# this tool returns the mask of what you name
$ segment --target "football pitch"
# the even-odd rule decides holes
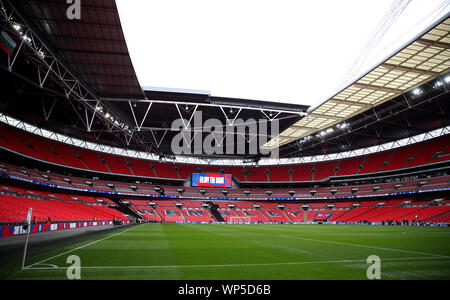
[[[367,279],[367,270],[372,265],[366,258],[374,255],[380,258],[379,268],[381,279],[450,279],[450,229],[439,227],[318,225],[196,224],[170,224],[148,223],[124,228],[112,233],[35,258],[27,260],[25,270],[19,270],[19,266],[9,267],[0,271],[0,278],[5,279],[67,279],[68,269],[73,266],[74,261],[69,261],[68,257],[75,256],[79,258],[80,279],[218,280],[292,280],[315,279]]]

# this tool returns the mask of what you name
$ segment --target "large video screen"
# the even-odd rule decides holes
[[[232,174],[228,174],[206,173],[193,173],[192,176],[192,186],[195,187],[210,187],[231,188],[232,186]]]

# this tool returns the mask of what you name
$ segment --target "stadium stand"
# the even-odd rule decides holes
[[[359,174],[372,173],[374,173],[380,171],[383,166],[383,164],[387,161],[391,154],[391,152],[383,152],[375,154],[366,156],[362,164],[362,168],[360,169]]]
[[[305,222],[304,215],[304,211],[299,209],[288,209],[287,208],[286,213],[291,221],[292,219],[292,222]]]
[[[264,214],[262,215],[266,216],[269,220],[270,222],[283,223],[287,223],[291,222],[291,221],[287,215],[280,209],[264,209],[260,211]]]
[[[320,198],[334,196],[338,197],[360,195],[358,196],[384,194],[398,192],[405,192],[417,190],[419,184],[421,189],[436,189],[449,187],[449,176],[438,176],[433,178],[419,179],[413,179],[401,181],[396,181],[388,183],[353,185],[338,187],[325,187],[313,189],[318,193],[310,195],[311,188],[299,188],[289,189],[281,188],[271,189],[273,193],[272,197],[290,197],[287,191],[294,190],[296,198],[309,197]],[[154,190],[155,185],[144,183],[126,183],[118,181],[107,180],[89,179],[71,176],[65,176],[52,173],[36,171],[7,164],[2,164],[2,169],[5,174],[19,177],[43,183],[58,185],[64,187],[70,188],[93,189],[108,192],[115,191],[139,195],[140,194],[150,194],[155,195],[159,194]],[[205,189],[205,195],[199,192],[199,188],[189,187],[183,187],[184,192],[183,196],[197,197],[202,196],[223,197],[222,190],[213,188]],[[267,197],[264,189],[254,188],[248,189],[233,189],[229,190],[228,197],[245,197],[244,191],[249,190],[252,196],[259,197]],[[176,186],[159,185],[165,190],[165,194],[169,196],[180,196]],[[359,189],[356,193],[351,191],[355,188]],[[131,189],[130,186],[134,186],[137,189]],[[336,192],[334,195],[332,191]]]
[[[154,172],[151,168],[150,166],[150,162],[133,158],[127,158],[127,160],[130,164],[130,168],[132,169],[134,175],[138,176],[147,177],[152,177],[156,176]]]
[[[437,203],[432,198],[424,199],[411,197],[396,199],[376,199],[348,201],[332,201],[328,200],[306,201],[292,203],[281,201],[264,202],[260,201],[215,201],[221,214],[226,222],[253,222],[262,223],[269,222],[280,223],[317,221],[358,222],[366,221],[371,222],[378,222],[390,220],[446,220],[450,207],[448,199],[441,199]],[[124,219],[123,215],[112,207],[116,204],[106,197],[90,196],[73,194],[62,194],[55,191],[50,192],[35,189],[2,184],[0,188],[2,214],[0,222],[15,222],[24,220],[27,206],[34,206],[38,220],[44,220],[49,217],[53,220],[61,220]],[[190,200],[186,199],[170,200],[161,199],[153,201],[156,208],[148,205],[148,201],[125,199],[146,219],[151,221],[180,222],[211,222],[215,220],[207,209],[201,206],[206,204],[205,200]],[[65,176],[63,181],[62,176],[2,164],[0,170],[18,176],[70,187],[76,185],[89,189],[93,187],[112,190],[107,184],[113,184],[116,191],[122,191],[128,194],[132,192],[127,183],[96,180],[90,187],[84,179]],[[422,187],[449,187],[449,176],[430,178],[425,182],[419,179],[402,182],[402,187],[395,189],[396,183],[386,183],[383,192],[390,192],[401,189],[405,191],[416,189],[419,182],[424,183]],[[141,193],[152,192],[156,194],[152,189],[146,189],[145,185],[136,184],[137,190],[133,191],[137,197]],[[366,190],[375,194],[380,191],[373,191],[373,185],[369,185]],[[209,193],[219,195],[220,191],[211,189]],[[308,208],[306,218],[303,208],[306,204]],[[297,194],[307,194],[306,190],[299,190]],[[285,189],[280,189],[280,194],[286,196]],[[261,196],[266,196],[263,192],[259,192]],[[255,195],[259,190],[253,189]],[[327,198],[329,193],[324,192]]]
[[[312,169],[313,165],[311,164],[308,164],[304,165],[293,165],[292,168],[293,171],[292,176],[292,181],[312,181]]]
[[[267,182],[268,180],[267,174],[266,172],[266,168],[261,166],[262,167],[246,167],[245,169],[247,173],[246,178],[248,179],[245,181],[256,182]],[[283,178],[288,180],[288,174],[286,174]]]
[[[337,171],[335,175],[337,176],[358,174],[357,173],[359,172],[359,168],[362,163],[363,162],[365,157],[357,157],[357,158],[341,160]]]
[[[185,222],[185,220],[179,209],[174,206],[166,206],[162,207],[157,207],[156,209],[157,211],[164,221],[169,222]]]
[[[387,151],[340,161],[319,162],[308,164],[287,166],[251,167],[225,167],[230,173],[241,182],[267,182],[270,177],[271,182],[307,181],[320,180],[333,176],[338,176],[373,173],[381,171],[389,171],[436,162],[450,160],[449,150],[450,134],[442,137],[408,146],[398,148],[393,151]],[[1,123],[0,128],[4,134],[4,138],[0,140],[0,147],[37,159],[60,165],[119,175],[130,175],[154,177],[173,179],[187,179],[193,173],[198,171],[219,173],[220,167],[200,166],[181,164],[163,163],[139,159],[128,158],[107,154],[72,146],[65,145],[9,126]],[[292,175],[288,172],[292,168]]]
[[[213,222],[212,216],[211,215],[207,210],[203,209],[202,209],[183,208],[182,211],[184,218],[187,222]],[[182,204],[186,205],[185,203]]]
[[[113,173],[120,174],[133,175],[130,168],[129,167],[125,158],[123,157],[116,156],[103,153],[99,155],[105,162],[105,164],[109,170],[109,171]]]
[[[270,171],[269,174],[270,181],[281,181],[285,179],[287,179],[284,181],[292,181],[289,174],[289,166],[274,166],[269,168]]]
[[[399,170],[409,167],[416,167],[450,159],[449,153],[450,135],[445,136],[393,150],[337,161],[319,162],[287,166],[234,167],[202,166],[158,162],[103,153],[68,145],[41,137],[1,123],[0,146],[7,151],[13,151],[51,164],[98,172],[100,178],[103,173],[117,175],[180,180],[189,179],[192,172],[231,172],[238,182],[259,182],[264,185],[273,182],[320,182],[334,176],[360,175]],[[437,206],[432,199],[413,198],[387,199],[387,194],[450,188],[450,180],[448,175],[425,178],[412,178],[374,183],[358,183],[340,186],[297,187],[241,188],[230,189],[226,195],[234,200],[213,200],[225,222],[283,223],[320,221],[339,222],[375,222],[405,220],[448,221],[449,204],[447,199],[442,199]],[[42,221],[49,217],[54,220],[60,220],[125,219],[124,215],[114,208],[117,204],[101,193],[112,193],[137,196],[139,200],[124,198],[131,204],[131,208],[146,220],[157,222],[212,222],[217,221],[210,211],[204,207],[205,199],[190,200],[203,197],[225,197],[221,189],[211,188],[202,189],[184,186],[180,194],[178,185],[155,184],[125,181],[118,177],[114,180],[97,178],[93,176],[85,178],[2,163],[0,169],[4,176],[19,177],[37,184],[55,187],[51,192],[32,188],[22,188],[14,185],[11,181],[0,186],[2,212],[0,222],[23,222],[26,206],[34,205],[37,218]],[[161,196],[154,189],[159,186],[167,197],[180,197],[177,201],[155,198],[153,208],[141,197],[150,195],[154,197]],[[281,200],[268,202],[244,199],[249,197],[290,199],[294,197],[302,202],[292,203]],[[73,193],[78,189],[95,193],[91,195]],[[354,201],[339,198],[354,196],[363,197]],[[383,196],[379,201],[371,198],[378,195]],[[304,205],[310,206],[305,216]],[[273,193],[269,196],[265,193],[269,189]]]
[[[316,163],[315,165],[314,180],[320,180],[329,177],[334,176],[338,163],[338,161],[332,161],[330,162]]]
[[[428,143],[422,147],[420,151],[416,154],[412,160],[407,163],[405,167],[409,167],[427,164],[431,162],[436,162],[441,160],[445,160],[445,156],[446,154],[445,149],[450,150],[450,147],[446,146],[450,144],[450,135],[445,135],[445,136],[437,138],[432,142]],[[441,153],[442,157],[440,159],[436,153]],[[448,157],[448,152],[447,155]]]
[[[404,147],[393,152],[386,164],[382,169],[384,171],[399,169],[403,168],[408,162],[414,160],[415,155],[425,146],[422,144],[415,144],[410,146]]]
[[[67,221],[110,220],[119,219],[123,220],[128,219],[115,209],[106,206],[88,205],[80,202],[63,200],[61,196],[57,201],[55,197],[48,200],[27,198],[22,196],[18,196],[0,195],[0,222],[15,222],[25,220],[29,207],[33,207],[33,216],[35,216],[37,221],[45,221],[49,218],[53,221]]]
[[[237,214],[234,210],[229,209],[225,209],[221,208],[218,210],[220,214],[224,220],[225,222],[229,223],[236,222],[239,218]]]

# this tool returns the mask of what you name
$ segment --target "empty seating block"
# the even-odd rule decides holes
[[[79,202],[66,202],[55,200],[44,200],[24,198],[23,197],[5,196],[0,195],[0,221],[8,222],[25,221],[28,210],[31,206],[33,210],[32,212],[37,221],[44,221],[50,218],[55,221],[77,221],[100,220],[126,219],[118,210],[104,206],[89,206]]]
[[[211,222],[213,221],[208,211],[204,209],[198,209],[186,208],[181,210],[187,222]]]

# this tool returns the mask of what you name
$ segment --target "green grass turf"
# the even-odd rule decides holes
[[[144,224],[128,228],[27,261],[26,265],[32,267],[19,271],[17,266],[0,270],[0,279],[66,279],[67,258],[70,254],[79,256],[81,261],[81,279],[102,279],[213,280],[217,279],[230,280],[240,279],[259,280],[338,279],[367,279],[366,272],[370,265],[365,261],[369,255],[378,255],[381,260],[381,279],[450,279],[450,229],[433,227],[320,225],[235,225],[213,224]]]

